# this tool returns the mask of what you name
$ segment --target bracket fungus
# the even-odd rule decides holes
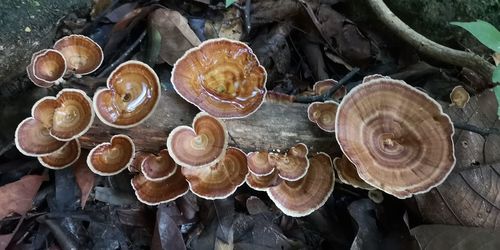
[[[249,171],[249,173],[246,178],[246,182],[248,186],[255,190],[260,191],[266,191],[271,187],[275,186],[279,184],[284,180],[280,178],[275,169],[273,169],[273,170],[270,174],[261,176],[258,176]]]
[[[339,103],[332,101],[326,101],[324,102],[314,102],[309,105],[307,110],[308,114],[308,118],[311,122],[316,123],[319,128],[327,132],[335,132],[335,119]]]
[[[235,192],[237,188],[243,184],[248,173],[246,154],[238,148],[228,147],[224,158],[219,162],[214,165],[200,168],[182,168],[182,173],[186,178],[189,183],[190,189],[193,193],[200,197],[207,199],[222,199],[226,198]]]
[[[270,164],[274,166],[278,172],[279,177],[285,180],[294,181],[302,178],[307,172],[309,165],[309,161],[307,157],[308,153],[308,149],[306,145],[302,143],[300,143],[290,148],[287,152],[283,154],[277,153],[269,153],[268,159]]]
[[[419,193],[424,193],[443,182],[455,165],[454,147],[452,138],[454,131],[453,125],[450,119],[442,110],[441,106],[434,100],[426,94],[414,88],[402,81],[379,77],[368,81],[354,88],[343,100],[338,109],[336,120],[336,138],[343,152],[355,166],[360,177],[369,184],[399,198],[406,198]]]
[[[62,38],[55,42],[53,49],[60,51],[66,60],[66,64],[67,72],[75,74],[77,77],[83,75],[89,74],[93,72],[99,68],[103,61],[104,55],[102,50],[100,46],[91,39],[85,36],[81,35],[70,35]]]
[[[61,141],[51,136],[49,130],[45,127],[43,123],[34,118],[30,117],[25,119],[20,123],[16,129],[15,134],[15,144],[18,150],[23,154],[27,156],[43,156],[48,155],[58,150],[64,146],[68,142]]]
[[[302,179],[295,181],[283,181],[278,185],[267,190],[268,195],[278,208],[286,214],[293,217],[300,217],[308,215],[323,205],[331,194],[333,190],[335,182],[335,178],[331,158],[325,153],[316,153],[310,160],[310,165],[311,165],[306,174]]]
[[[268,156],[269,158],[269,153],[266,151],[260,151],[256,152],[251,152],[247,154],[247,163],[249,171],[254,175],[259,176],[266,176],[272,174],[274,171],[275,167],[269,163]]]
[[[170,155],[178,165],[185,167],[202,167],[211,166],[223,159],[225,154],[228,143],[228,132],[223,122],[216,118],[204,112],[200,112],[195,117],[192,124],[192,127],[186,126],[179,126],[172,130],[167,139],[167,148]]]
[[[360,178],[358,174],[355,166],[349,161],[345,155],[342,155],[342,157],[338,157],[333,160],[333,164],[336,172],[341,182],[352,186],[356,188],[359,188],[367,190],[371,190],[376,189],[368,184],[362,179]]]
[[[48,155],[44,156],[38,156],[38,160],[40,164],[47,168],[57,170],[65,168],[71,165],[77,161],[80,156],[81,152],[81,148],[80,143],[78,139],[73,139],[56,151]]]
[[[33,54],[30,64],[26,67],[28,77],[34,84],[40,87],[48,88],[65,80],[61,78],[65,75],[66,69],[66,62],[64,57],[59,51],[50,49],[44,49]]]
[[[134,158],[135,146],[131,138],[125,135],[114,135],[109,142],[102,143],[93,148],[89,153],[87,157],[87,165],[93,172],[102,176],[109,176],[117,174],[124,170],[130,165]]]
[[[175,171],[173,175],[163,180],[159,181],[151,181],[147,179],[141,174],[136,175],[131,181],[131,185],[135,191],[135,194],[139,201],[148,205],[157,205],[161,203],[165,203],[173,200],[186,194],[189,190],[189,185],[184,176],[182,175],[180,166]]]
[[[135,126],[146,120],[154,111],[159,101],[161,93],[160,81],[157,75],[151,67],[139,61],[131,60],[119,65],[110,75],[107,80],[107,88],[101,89],[96,92],[93,99],[93,105],[97,115],[102,122],[109,126],[117,128],[130,128]]]
[[[313,92],[317,95],[322,95],[326,94],[329,90],[335,87],[338,83],[336,80],[330,79],[326,79],[316,82],[313,86]],[[341,86],[338,90],[333,93],[332,96],[335,100],[339,100],[343,98],[347,93],[347,90],[345,86]]]
[[[141,164],[141,171],[145,178],[151,181],[160,181],[165,179],[171,176],[176,172],[177,166],[173,159],[170,156],[167,149],[162,149],[157,156],[153,154],[149,154],[142,159]]]
[[[187,101],[195,105],[201,110],[219,118],[240,118],[248,116],[257,110],[263,102],[266,94],[266,85],[267,73],[249,46],[241,42],[222,38],[208,40],[189,50],[174,64],[171,80],[177,93]]]
[[[452,105],[456,105],[457,107],[462,109],[466,106],[470,99],[470,95],[466,90],[464,87],[459,85],[459,86],[454,87],[450,94],[450,99],[452,103]]]

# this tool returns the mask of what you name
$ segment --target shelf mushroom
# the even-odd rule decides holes
[[[335,176],[333,170],[331,158],[325,153],[316,153],[310,160],[310,167],[305,176],[301,179],[297,181],[284,181],[278,185],[267,190],[268,195],[278,208],[286,214],[293,217],[300,217],[308,215],[323,205],[331,194],[333,190],[335,181]]]
[[[332,101],[327,101],[323,102],[314,102],[309,105],[307,110],[308,114],[308,118],[311,122],[316,123],[319,128],[327,132],[335,132],[335,120],[336,114],[338,107],[339,103]]]
[[[424,193],[443,182],[455,165],[454,147],[452,138],[454,131],[453,125],[449,117],[443,113],[440,105],[426,94],[414,88],[402,81],[379,77],[368,81],[354,88],[342,101],[338,109],[336,120],[336,138],[342,150],[347,157],[355,166],[360,177],[369,184],[399,198],[406,198],[419,193]]]
[[[33,54],[30,64],[26,68],[28,77],[34,84],[40,87],[48,88],[63,81],[62,77],[63,77],[66,71],[66,62],[64,57],[59,51],[50,49],[44,49]]]
[[[268,159],[269,163],[275,167],[280,178],[290,181],[294,181],[302,178],[307,173],[309,166],[309,161],[307,157],[308,153],[308,149],[306,145],[302,143],[299,143],[289,149],[286,153],[282,154],[278,153],[269,153]]]
[[[195,105],[201,110],[219,118],[240,118],[248,116],[257,110],[263,102],[266,94],[266,80],[267,74],[250,47],[242,42],[226,39],[213,39],[203,42],[198,46],[187,51],[174,65],[171,80],[177,93],[187,101]]]
[[[41,156],[37,157],[41,165],[50,169],[59,170],[70,166],[77,161],[80,156],[81,152],[81,147],[78,139],[73,139],[64,146],[58,150],[50,154],[45,156]]]
[[[66,60],[67,73],[74,73],[77,77],[91,73],[98,69],[103,61],[104,55],[100,46],[91,39],[85,36],[73,34],[62,38],[55,42],[53,48],[61,53]]]
[[[464,87],[459,85],[459,86],[454,87],[450,94],[450,99],[452,103],[452,105],[456,105],[457,107],[462,109],[466,106],[470,99],[470,95],[466,90]]]
[[[67,144],[67,142],[61,141],[51,136],[49,131],[43,124],[43,123],[34,118],[30,117],[25,119],[20,123],[16,129],[15,134],[15,144],[18,150],[23,154],[27,156],[43,156],[48,155],[55,152]]]
[[[189,190],[189,186],[186,178],[182,175],[180,166],[175,171],[173,175],[163,180],[159,181],[151,181],[147,179],[141,174],[136,175],[131,181],[132,186],[135,191],[135,194],[139,201],[148,205],[157,205],[161,203],[165,203],[173,200],[186,194]]]
[[[130,165],[134,158],[135,146],[131,138],[125,135],[118,134],[112,137],[110,141],[99,144],[90,151],[87,157],[87,165],[93,172],[102,176],[109,176],[118,174]]]
[[[371,190],[376,189],[368,184],[362,179],[360,178],[358,174],[355,166],[349,161],[345,155],[342,155],[342,157],[338,157],[333,160],[333,164],[336,172],[341,182],[352,186],[356,188],[359,188],[367,190]]]
[[[151,181],[160,181],[166,179],[174,174],[177,168],[177,166],[173,159],[170,156],[167,149],[162,149],[158,154],[158,156],[151,154],[146,155],[141,162],[140,168],[142,173],[145,178]]]
[[[259,151],[255,152],[251,152],[247,154],[247,163],[249,171],[254,175],[259,176],[265,176],[269,175],[274,172],[275,167],[271,164],[270,164],[268,159],[269,155],[270,154],[266,151]]]
[[[255,190],[260,191],[266,191],[271,187],[276,186],[284,180],[280,178],[275,169],[273,169],[273,170],[270,174],[261,176],[256,175],[249,171],[249,173],[246,178],[246,182],[248,186]]]
[[[104,123],[109,126],[117,128],[130,128],[136,126],[146,120],[154,111],[160,99],[161,90],[159,78],[152,68],[141,62],[132,60],[121,64],[111,73],[107,80],[107,88],[101,89],[96,92],[93,99],[93,105],[99,119]]]
[[[216,199],[222,199],[226,198],[235,192],[237,188],[243,184],[248,173],[246,154],[238,148],[228,147],[224,159],[214,165],[200,168],[182,168],[182,173],[186,178],[189,183],[190,189],[193,193],[200,197],[211,200]]]
[[[316,82],[313,86],[313,92],[317,95],[323,95],[336,86],[339,83],[335,80],[331,79],[326,79]],[[335,100],[339,100],[343,98],[347,93],[347,90],[345,86],[341,86],[338,90],[333,93],[332,96]]]
[[[223,122],[216,118],[204,112],[200,112],[195,117],[192,124],[192,127],[186,126],[179,126],[172,130],[167,139],[167,148],[170,155],[177,164],[187,168],[192,167],[198,168],[201,167],[211,166],[223,159],[225,154],[228,143],[228,132]]]

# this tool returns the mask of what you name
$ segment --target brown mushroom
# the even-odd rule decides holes
[[[93,100],[93,105],[97,115],[102,122],[109,126],[117,128],[128,128],[136,126],[147,119],[154,111],[159,101],[161,89],[159,78],[152,68],[141,62],[132,60],[121,64],[111,73],[107,80],[107,88],[98,90],[95,94]]]
[[[373,80],[387,79],[391,79],[390,77],[381,75],[379,74],[372,74],[374,75],[369,75],[364,77],[362,81],[362,84],[366,83]]]
[[[28,77],[36,86],[44,88],[48,88],[53,86],[55,84],[53,83],[47,83],[35,77],[34,74],[33,63],[36,57],[46,51],[45,50],[46,49],[36,52],[32,55],[30,63],[26,68],[27,75]]]
[[[250,172],[249,173],[246,178],[246,182],[248,186],[255,190],[260,191],[266,191],[271,187],[276,186],[282,182],[283,180],[278,175],[276,170],[273,171],[273,172],[267,175],[263,176],[258,176]]]
[[[342,157],[338,157],[333,160],[333,164],[337,174],[341,182],[352,186],[356,188],[359,188],[367,190],[371,190],[376,189],[368,184],[362,179],[359,176],[354,165],[349,161],[345,155],[342,155]]]
[[[77,161],[80,156],[81,150],[80,144],[78,139],[73,139],[64,146],[58,150],[48,155],[44,156],[39,156],[38,161],[45,167],[56,170],[62,169],[67,167],[71,165]]]
[[[161,203],[166,203],[184,195],[189,191],[189,186],[186,178],[182,175],[180,166],[178,167],[172,176],[160,181],[151,181],[146,178],[141,174],[135,176],[131,181],[132,186],[135,191],[135,194],[139,201],[148,205],[157,205]]]
[[[150,156],[152,154],[145,152],[139,151],[134,153],[134,158],[131,163],[128,167],[129,172],[134,173],[140,173],[141,171],[142,164],[146,157]]]
[[[103,61],[104,54],[100,46],[91,39],[85,36],[81,35],[70,35],[62,38],[57,41],[54,45],[54,49],[60,51],[66,60],[67,71],[76,74],[78,78],[78,76],[89,74],[93,72],[99,68]]]
[[[59,51],[50,49],[44,49],[33,54],[30,64],[26,68],[29,79],[36,85],[40,87],[47,88],[64,81],[62,78],[66,71],[66,62],[64,57]]]
[[[464,87],[459,85],[459,86],[454,87],[450,94],[450,98],[453,106],[454,105],[455,105],[459,108],[463,109],[469,101],[470,100],[470,96],[469,94]]]
[[[59,140],[64,141],[72,140],[86,133],[90,128],[94,119],[94,114],[91,101],[84,91],[76,89],[63,89],[58,93],[56,97],[48,96],[41,99],[34,104],[32,111],[32,116],[36,119],[43,123],[45,127],[49,129],[50,135]]]
[[[187,101],[195,105],[203,111],[220,118],[239,118],[248,116],[257,110],[263,102],[266,94],[266,80],[267,74],[250,47],[242,42],[222,38],[208,40],[196,47],[187,51],[175,64],[172,73],[171,81],[177,93]]]
[[[151,181],[160,181],[165,179],[169,177],[175,173],[177,166],[173,160],[170,156],[167,149],[162,149],[158,154],[158,156],[151,154],[145,157],[141,164],[141,171],[145,178]]]
[[[311,122],[316,123],[318,127],[327,132],[335,132],[335,118],[339,103],[332,101],[326,101],[324,102],[314,102],[309,105],[307,110],[308,114],[308,118]]]
[[[332,193],[335,181],[335,176],[333,170],[331,159],[326,153],[317,153],[310,160],[310,167],[305,176],[301,179],[297,181],[285,181],[274,187],[268,188],[267,193],[270,198],[281,211],[290,216],[299,217],[308,215],[323,205]]]
[[[182,168],[182,173],[186,178],[189,183],[190,189],[193,193],[200,197],[211,200],[216,199],[223,199],[234,193],[237,188],[243,184],[248,173],[246,154],[239,149],[232,147],[228,147],[224,159],[212,166],[197,168]]]
[[[259,151],[257,152],[251,152],[247,154],[247,163],[249,171],[253,174],[257,176],[266,176],[272,173],[273,172],[275,167],[269,163],[268,157],[269,153],[266,151]]]
[[[49,131],[43,124],[43,123],[31,117],[25,119],[20,123],[16,129],[15,134],[15,144],[18,150],[23,154],[29,156],[43,156],[48,155],[58,150],[64,146],[68,142],[60,141],[51,136]]]
[[[419,91],[402,81],[383,78],[379,78],[360,85],[353,89],[343,100],[338,109],[336,120],[336,138],[343,152],[355,166],[360,177],[369,184],[399,198],[407,198],[413,194],[424,193],[443,182],[455,165],[454,147],[452,138],[454,131],[453,125],[449,117],[443,113],[440,105],[425,93]]]
[[[171,131],[167,139],[167,148],[170,155],[178,165],[185,167],[200,167],[211,166],[223,159],[225,154],[228,142],[228,132],[223,122],[216,118],[204,112],[200,112],[195,117],[193,121],[192,127],[186,126],[180,126]]]
[[[275,153],[269,153],[268,159],[270,164],[276,167],[278,174],[282,179],[290,181],[294,181],[300,179],[306,175],[309,165],[309,161],[307,157],[308,153],[308,149],[306,145],[301,142],[288,150],[285,154]]]
[[[116,135],[111,138],[110,142],[105,142],[98,145],[89,152],[87,159],[87,163],[89,167],[93,172],[102,176],[109,176],[117,174],[126,169],[130,165],[134,158],[135,146],[131,138],[125,135]]]
[[[325,94],[333,88],[338,85],[338,81],[331,79],[327,79],[316,82],[313,86],[313,92],[317,95],[323,95]],[[341,86],[340,88],[333,93],[331,97],[335,99],[335,100],[339,100],[343,98],[347,93],[347,90],[345,86]]]

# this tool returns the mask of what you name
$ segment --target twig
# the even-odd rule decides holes
[[[486,137],[490,135],[491,134],[500,135],[500,130],[495,128],[486,128],[486,129],[478,127],[473,125],[460,123],[454,123],[454,127],[457,129],[468,131],[481,135],[482,137]]]
[[[366,0],[375,14],[389,29],[402,39],[417,49],[419,52],[437,60],[456,66],[469,68],[475,71],[487,79],[491,79],[492,74],[494,69],[493,65],[478,55],[468,52],[452,49],[432,41],[415,31],[398,18],[385,4],[382,0]]]

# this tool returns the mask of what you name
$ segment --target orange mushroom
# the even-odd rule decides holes
[[[39,156],[38,161],[45,167],[56,170],[62,169],[70,166],[77,161],[80,156],[81,150],[80,144],[78,139],[74,139],[69,141],[66,145],[54,152],[48,155],[44,156]]]
[[[228,147],[224,159],[212,166],[197,168],[182,168],[182,173],[186,178],[189,183],[190,189],[193,193],[200,197],[207,199],[222,199],[226,198],[235,192],[236,189],[243,184],[248,173],[246,154],[238,148]]]
[[[16,129],[15,134],[15,144],[18,150],[23,154],[27,156],[43,156],[48,155],[55,152],[67,144],[67,142],[62,141],[58,140],[51,136],[49,131],[43,124],[43,123],[31,117],[25,119],[20,123]]]
[[[263,102],[266,94],[266,82],[267,74],[250,47],[242,42],[226,39],[212,39],[204,42],[197,47],[189,50],[174,64],[171,80],[175,89],[179,95],[202,110],[216,117],[223,118],[239,118],[248,116],[257,110]]]
[[[340,181],[344,183],[352,186],[356,188],[366,189],[367,190],[371,190],[376,189],[368,184],[362,179],[359,176],[354,165],[349,161],[345,155],[342,155],[342,157],[338,157],[334,159],[333,164]]]
[[[175,170],[174,174],[167,178],[163,180],[159,181],[151,181],[146,178],[141,174],[137,175],[131,180],[131,184],[139,201],[148,205],[157,205],[161,203],[166,203],[174,200],[179,197],[183,196],[185,194],[189,191],[189,187],[188,183],[185,177],[181,174],[181,169],[180,167]]]
[[[269,153],[268,159],[270,164],[274,166],[277,169],[279,177],[285,180],[292,181],[298,180],[305,176],[308,170],[309,165],[309,161],[307,157],[308,153],[308,149],[306,145],[301,142],[288,150],[285,154],[275,153]]]
[[[124,170],[130,165],[134,158],[135,146],[131,138],[125,135],[114,135],[109,142],[102,143],[93,148],[89,153],[87,159],[87,165],[93,172],[102,176],[109,176],[117,174]]]
[[[454,147],[452,138],[454,131],[453,125],[450,119],[442,110],[441,106],[434,100],[426,94],[401,81],[384,78],[378,78],[364,83],[354,88],[343,100],[338,109],[336,120],[336,138],[343,152],[355,166],[361,179],[375,187],[399,198],[406,198],[419,193],[424,193],[443,182],[455,165]]]
[[[44,49],[33,54],[30,64],[26,68],[29,79],[36,85],[40,87],[47,88],[64,81],[62,78],[66,71],[66,62],[64,57],[59,51],[50,49]]]
[[[167,139],[167,148],[170,155],[178,165],[185,167],[202,167],[211,166],[223,159],[225,154],[228,142],[228,132],[223,122],[216,118],[204,112],[201,112],[196,115],[193,121],[192,127],[186,126],[180,126],[171,131]]]
[[[326,153],[317,153],[310,160],[310,167],[305,176],[301,179],[297,181],[283,181],[278,185],[267,190],[268,195],[278,208],[286,214],[293,217],[299,217],[308,215],[320,207],[323,206],[333,191],[335,180],[331,159]]]
[[[150,154],[144,157],[141,164],[141,171],[145,178],[151,181],[160,181],[165,179],[171,176],[175,173],[177,166],[173,160],[170,156],[167,149],[162,149],[157,156]]]
[[[308,114],[308,118],[311,122],[316,123],[318,127],[327,132],[335,132],[335,118],[339,103],[332,101],[326,101],[324,102],[314,102],[309,105],[307,110]]]
[[[151,116],[159,101],[161,89],[159,78],[152,68],[141,62],[132,60],[121,64],[111,73],[107,80],[107,88],[98,90],[95,94],[93,100],[93,105],[97,115],[102,122],[109,126],[117,128],[128,128],[136,126]]]
[[[73,73],[78,77],[82,75],[90,74],[99,68],[103,61],[104,55],[102,50],[100,46],[91,39],[85,36],[81,35],[70,35],[62,38],[57,41],[54,45],[54,49],[60,51],[66,60],[67,71]]]

